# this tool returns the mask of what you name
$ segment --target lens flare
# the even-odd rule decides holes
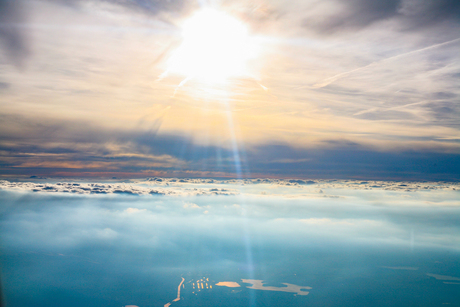
[[[172,55],[168,62],[168,72],[178,74],[208,83],[221,83],[225,82],[230,78],[243,77],[249,75],[247,68],[247,61],[256,56],[258,49],[253,38],[252,40],[245,24],[237,19],[223,12],[212,9],[202,9],[183,23],[183,42]]]

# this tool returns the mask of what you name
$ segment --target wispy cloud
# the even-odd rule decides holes
[[[375,62],[373,62],[365,66],[354,69],[350,71],[338,74],[313,85],[314,88],[319,88],[324,87],[342,78],[344,78],[353,73],[358,72],[362,70],[371,68],[377,65],[385,64],[385,62],[400,58],[401,57],[409,56],[415,53],[421,52],[453,43],[460,42],[460,37],[443,43],[436,44],[426,47],[412,51],[401,54],[394,56]]]
[[[458,19],[459,6],[450,0],[434,1],[387,0],[376,3],[362,0],[344,1],[300,1],[278,2],[254,1],[210,2],[206,4],[225,11],[245,23],[254,42],[260,45],[261,56],[247,64],[257,73],[247,78],[234,78],[225,86],[209,86],[173,73],[157,83],[158,77],[168,69],[168,59],[181,41],[180,24],[204,3],[189,1],[2,1],[0,17],[1,70],[0,83],[0,161],[3,175],[41,176],[82,174],[112,177],[155,175],[235,177],[236,168],[233,149],[236,143],[245,176],[319,177],[368,178],[370,168],[374,178],[452,179],[458,177],[458,108],[460,66],[458,52],[460,23]]]

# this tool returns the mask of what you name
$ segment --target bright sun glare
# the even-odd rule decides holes
[[[183,23],[183,42],[173,54],[169,60],[168,67],[169,72],[178,74],[208,83],[220,83],[225,82],[228,78],[241,77],[249,74],[247,70],[247,61],[256,56],[257,50],[255,42],[249,35],[247,27],[241,21],[223,12],[211,9],[202,9]]]

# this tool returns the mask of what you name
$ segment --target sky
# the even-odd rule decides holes
[[[459,94],[460,62],[460,2],[453,0],[387,0],[257,1],[115,0],[111,1],[21,0],[0,0],[0,174],[3,178],[44,177],[135,178],[157,176],[169,177],[264,178],[324,178],[396,180],[458,180],[460,172]]]

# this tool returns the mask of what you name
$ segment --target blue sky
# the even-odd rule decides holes
[[[123,178],[155,176],[196,177],[360,178],[365,179],[456,180],[460,172],[459,135],[460,22],[458,1],[441,0],[327,1],[60,1],[16,1],[0,0],[0,174],[4,177],[55,176]],[[235,40],[223,30],[214,37],[220,44],[208,39],[190,49],[184,47],[191,38],[184,27],[195,29],[190,21],[204,9],[211,9],[230,18],[247,31],[243,39]],[[226,72],[226,62],[241,64],[240,69],[225,73],[225,82],[216,82],[205,60],[211,57],[220,72]],[[257,46],[257,55],[245,57],[246,46]],[[235,59],[219,45],[224,45],[242,57]],[[171,64],[178,55],[182,49],[182,65]],[[192,32],[191,41],[200,41],[201,37]],[[205,76],[189,68],[208,72]]]

